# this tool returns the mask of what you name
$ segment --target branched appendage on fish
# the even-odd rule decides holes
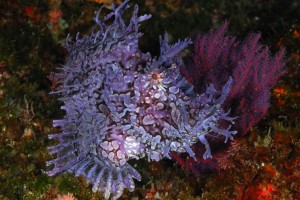
[[[98,15],[94,19],[100,29],[89,36],[77,37],[76,42],[67,44],[69,55],[68,61],[56,76],[61,84],[61,90],[53,92],[61,95],[60,100],[64,102],[62,108],[67,113],[63,119],[54,121],[54,126],[59,126],[63,131],[59,134],[53,134],[48,137],[58,139],[58,145],[49,147],[50,154],[56,154],[56,158],[46,164],[55,165],[53,169],[47,172],[50,176],[67,171],[72,173],[76,176],[83,175],[93,186],[93,191],[102,191],[105,198],[118,199],[122,194],[124,189],[134,190],[134,179],[140,180],[141,176],[127,161],[131,159],[145,158],[149,161],[158,161],[164,158],[171,158],[169,154],[171,151],[183,153],[187,152],[191,157],[196,158],[191,146],[199,141],[205,145],[206,151],[203,157],[208,158],[212,156],[205,136],[213,132],[224,136],[225,140],[231,139],[236,132],[230,130],[230,125],[226,130],[218,126],[219,121],[223,120],[233,123],[234,118],[228,116],[221,106],[228,95],[231,82],[231,77],[221,91],[217,91],[212,85],[208,85],[205,93],[201,94],[195,93],[191,84],[180,74],[179,68],[185,66],[179,54],[191,43],[189,38],[169,46],[167,33],[164,39],[160,38],[160,54],[159,58],[154,58],[148,53],[141,52],[138,47],[138,39],[142,34],[138,32],[139,23],[150,18],[150,15],[137,16],[138,6],[134,7],[132,19],[127,27],[121,16],[128,7],[127,0],[100,21]],[[111,24],[105,23],[111,19],[115,21]]]

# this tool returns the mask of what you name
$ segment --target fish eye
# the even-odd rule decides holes
[[[149,77],[149,80],[151,80],[157,83],[161,83],[164,77],[163,73],[157,72],[159,71],[153,71],[155,72],[151,72],[148,77]]]

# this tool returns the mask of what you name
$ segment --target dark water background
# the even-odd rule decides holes
[[[296,0],[240,0],[236,1],[226,0],[199,1],[185,0],[167,0],[157,1],[151,0],[139,1],[135,0],[129,4],[139,4],[139,14],[152,14],[152,18],[142,24],[139,30],[145,34],[140,41],[141,49],[154,55],[159,55],[158,36],[168,32],[172,42],[188,37],[195,38],[197,34],[206,32],[220,25],[225,19],[230,22],[228,34],[235,35],[241,40],[252,32],[261,32],[261,42],[269,47],[274,52],[286,47],[287,73],[282,77],[275,88],[271,92],[271,103],[268,113],[245,137],[236,139],[219,160],[218,168],[214,170],[204,170],[199,177],[183,169],[173,161],[152,162],[142,161],[133,162],[141,173],[144,180],[136,184],[136,190],[132,193],[125,191],[122,198],[127,199],[272,199],[300,199],[300,147],[300,128],[299,124],[300,106],[300,2]],[[91,32],[94,24],[92,19],[104,1],[107,14],[111,5],[109,1],[92,0],[88,1],[30,0],[0,0],[0,199],[33,199],[54,199],[68,193],[72,194],[76,199],[102,199],[101,193],[92,193],[91,188],[82,177],[76,178],[69,174],[49,177],[42,173],[46,168],[45,162],[50,159],[46,147],[55,143],[47,138],[47,134],[60,131],[52,127],[52,120],[60,118],[65,114],[60,110],[61,103],[55,96],[48,94],[55,86],[55,80],[50,81],[49,76],[57,67],[65,62],[67,53],[62,45],[69,32],[71,38],[75,38],[77,32],[86,33]],[[186,54],[191,57],[193,53],[192,46]],[[124,15],[129,20],[132,12]]]

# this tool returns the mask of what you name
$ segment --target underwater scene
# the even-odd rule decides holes
[[[300,200],[300,2],[296,0],[210,0],[143,0],[0,0],[0,200],[106,200],[110,199],[131,200],[156,199],[167,200]]]

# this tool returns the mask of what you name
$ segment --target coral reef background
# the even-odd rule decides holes
[[[287,1],[281,0],[241,0],[233,2],[229,0],[198,1],[188,0],[139,1],[133,0],[130,4],[138,3],[140,12],[152,14],[152,19],[142,24],[141,32],[147,33],[140,40],[141,50],[150,50],[152,55],[159,55],[158,35],[168,32],[171,43],[186,37],[196,38],[197,34],[206,32],[212,28],[220,26],[225,19],[230,22],[228,33],[243,39],[247,34],[261,32],[261,42],[269,46],[272,53],[285,47],[287,60],[286,73],[272,91],[271,104],[267,115],[243,137],[238,138],[226,149],[227,153],[218,155],[217,164],[218,168],[213,170],[203,169],[197,179],[192,172],[185,171],[176,162],[165,160],[158,163],[140,160],[130,163],[140,171],[144,179],[140,182],[136,182],[136,190],[132,193],[125,191],[121,199],[274,199],[300,199],[300,180],[300,127],[299,122],[300,108],[300,3],[296,0]],[[86,1],[56,0],[41,1],[31,0],[2,0],[0,4],[0,147],[0,199],[102,199],[102,194],[93,192],[82,177],[76,178],[67,174],[54,177],[49,177],[42,172],[47,170],[45,163],[51,158],[46,147],[55,144],[46,136],[60,131],[52,126],[52,119],[60,118],[65,114],[59,109],[61,104],[55,96],[48,94],[56,88],[56,80],[52,74],[59,65],[65,63],[66,51],[63,46],[66,37],[70,32],[70,37],[74,38],[77,32],[88,33],[92,31],[93,25],[92,18],[103,4],[108,14],[112,1],[90,0]],[[187,53],[192,57],[192,48]],[[130,18],[130,13],[126,17]]]

